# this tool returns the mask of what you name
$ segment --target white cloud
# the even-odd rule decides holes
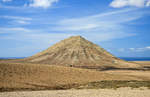
[[[129,50],[134,51],[136,49],[134,48],[129,48]]]
[[[4,2],[11,2],[13,0],[1,0]]]
[[[150,46],[149,46],[147,47],[146,48],[146,49],[150,49]]]
[[[30,3],[29,6],[34,7],[38,7],[47,8],[52,6],[52,4],[58,2],[60,0],[29,0],[31,1],[31,5]]]
[[[129,48],[130,51],[137,52],[142,52],[150,50],[150,46],[146,46],[148,47],[135,48]]]
[[[118,8],[129,6],[139,7],[143,7],[148,6],[150,5],[150,0],[113,0],[110,5],[111,7]]]
[[[30,22],[22,20],[17,20],[13,22],[16,22],[14,23],[25,24],[30,24]]]

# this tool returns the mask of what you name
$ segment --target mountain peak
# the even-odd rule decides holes
[[[77,36],[72,36],[72,37],[77,39],[82,38],[83,38],[83,37],[79,35]]]
[[[81,36],[72,36],[59,42],[52,46],[53,47],[68,47],[69,45],[70,48],[77,47],[77,48],[81,46],[82,44],[82,46],[85,45],[91,44],[91,42],[90,42]]]
[[[64,40],[87,40],[81,36],[77,35],[79,36],[72,36]]]
[[[77,36],[72,36],[72,38],[79,39],[84,39],[85,41],[85,38],[79,35]]]

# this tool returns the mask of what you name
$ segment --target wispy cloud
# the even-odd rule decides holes
[[[36,28],[36,30],[32,29],[27,29],[25,28],[19,31],[21,32],[30,32],[30,35],[33,34],[36,36],[39,34],[46,35],[44,36],[48,35],[52,36],[55,32],[55,35],[59,37],[61,40],[64,37],[60,38],[62,33],[67,36],[75,35],[79,35],[83,36],[88,39],[94,42],[97,41],[109,41],[114,39],[118,39],[128,37],[135,36],[136,34],[132,32],[132,28],[127,26],[131,21],[132,23],[139,19],[143,16],[143,10],[142,12],[137,9],[123,9],[121,10],[113,11],[101,13],[93,15],[83,17],[79,18],[69,18],[57,20],[54,20],[56,21],[49,24],[48,23],[50,22],[48,18],[40,19],[40,18],[36,21],[37,20],[31,21],[33,22],[29,25],[39,24],[37,25],[39,26],[43,25],[43,20],[45,24],[46,22],[46,26],[43,27],[45,28]],[[3,18],[12,19],[16,20],[14,22],[22,24],[29,24],[32,19],[32,18],[23,17],[9,16],[3,16]],[[4,31],[10,32],[11,32],[12,29],[8,28],[10,29]],[[16,28],[19,28],[20,25],[15,25]],[[0,29],[1,33],[2,31],[5,32],[3,31],[5,30]],[[36,23],[38,22],[37,21],[42,21],[40,22]],[[16,31],[16,32],[20,32],[18,31]]]
[[[45,32],[41,29],[31,29],[20,27],[8,27],[4,28],[0,27],[0,34],[6,34],[6,36],[0,36],[0,39],[8,39],[20,41],[20,40],[23,41],[27,41],[34,42],[36,45],[37,41],[38,41],[43,44],[47,43],[49,41],[53,43],[55,43],[70,36],[72,36],[75,34],[71,33],[51,33]]]
[[[31,22],[32,18],[27,17],[13,16],[12,16],[0,16],[0,18],[4,18],[12,21],[9,22],[13,23],[17,24],[15,23],[22,24],[30,24],[30,20]]]
[[[129,48],[129,50],[135,52],[139,52],[150,51],[150,46],[145,46],[147,47],[135,48]]]
[[[4,2],[11,2],[13,0],[1,0]]]
[[[133,11],[136,9],[124,9],[122,10],[116,11],[104,13],[96,14],[97,15],[88,16],[81,18],[65,19],[58,22],[58,26],[59,25],[61,26],[55,29],[58,30],[65,30],[80,31],[82,30],[83,31],[87,29],[88,30],[93,29],[97,29],[97,28],[102,30],[106,30],[106,28],[112,29],[116,29],[116,28],[118,29],[121,28],[120,23],[128,22],[133,21],[140,18],[141,16],[139,12],[139,14]],[[118,27],[119,25],[119,28]]]
[[[69,32],[76,34],[82,35],[89,38],[93,37],[93,39],[102,41],[106,41],[114,39],[127,37],[136,35],[130,31],[126,25],[127,24],[130,22],[134,22],[135,20],[139,19],[144,15],[140,12],[137,12],[137,9],[124,9],[122,10],[114,11],[103,13],[98,14],[84,17],[78,18],[65,19],[61,20],[56,23],[55,27],[50,27],[50,28],[52,31]]]
[[[129,6],[140,7],[146,7],[150,6],[150,0],[113,0],[110,5],[111,7],[118,8]]]
[[[0,28],[0,33],[9,34],[16,33],[17,34],[27,32],[32,32],[32,30],[26,28],[18,27],[10,28],[6,27],[8,28]]]
[[[121,52],[137,52],[135,53],[140,52],[150,51],[150,46],[146,46],[146,47],[133,48],[119,48],[118,51]]]
[[[25,17],[15,16],[0,16],[0,18],[12,19],[21,20],[32,20],[32,18]]]

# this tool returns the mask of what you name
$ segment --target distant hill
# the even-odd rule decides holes
[[[49,64],[54,65],[71,66],[75,67],[82,66],[108,66],[112,65],[117,66],[130,67],[134,67],[138,66],[138,65],[134,63],[130,63],[115,57],[116,56],[114,56],[99,46],[87,40],[80,36],[73,36],[69,38],[61,41],[60,42],[41,52],[28,58],[25,58],[24,61],[27,62],[36,63]]]

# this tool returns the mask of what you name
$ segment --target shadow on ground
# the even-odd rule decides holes
[[[144,66],[140,68],[119,68],[112,66],[100,67],[102,66],[81,66],[77,67],[76,65],[76,68],[82,68],[89,69],[93,69],[99,71],[103,71],[116,70],[130,70],[135,71],[133,70],[138,71],[150,71],[150,66]]]

